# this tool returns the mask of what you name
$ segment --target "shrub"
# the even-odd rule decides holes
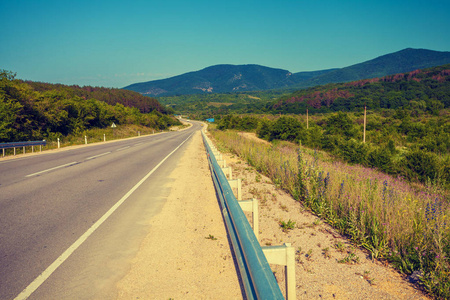
[[[437,158],[435,154],[418,149],[410,152],[405,155],[403,162],[406,169],[406,174],[408,178],[414,179],[414,178],[422,182],[426,182],[428,178],[429,179],[433,180],[437,178],[438,172]]]

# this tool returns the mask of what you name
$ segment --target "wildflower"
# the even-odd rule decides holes
[[[339,199],[344,193],[344,185],[345,181],[343,180],[340,186],[338,197]]]

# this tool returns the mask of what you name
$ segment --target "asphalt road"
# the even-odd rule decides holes
[[[201,128],[197,123],[191,129],[106,143],[100,143],[63,151],[58,151],[4,161],[0,161],[0,299],[13,299],[18,296],[31,299],[114,299],[114,283],[127,272],[130,263],[148,229],[148,222],[161,208],[170,190],[171,181],[168,176],[175,166],[192,133]]]

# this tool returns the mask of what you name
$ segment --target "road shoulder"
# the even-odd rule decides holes
[[[170,194],[161,212],[151,220],[151,226],[147,235],[141,245],[138,253],[133,260],[129,271],[117,284],[117,299],[242,299],[240,287],[219,205],[217,201],[200,133],[198,130],[188,144],[183,156],[170,176],[173,180]]]

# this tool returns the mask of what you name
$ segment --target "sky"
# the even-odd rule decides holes
[[[220,64],[256,64],[296,72],[345,67],[407,48],[420,48],[441,51],[450,51],[450,0],[444,0],[338,0],[256,0],[233,0],[219,1],[187,0],[105,1],[0,0],[0,69],[15,72],[18,79],[55,83],[98,86],[121,88],[133,83],[162,79]]]

